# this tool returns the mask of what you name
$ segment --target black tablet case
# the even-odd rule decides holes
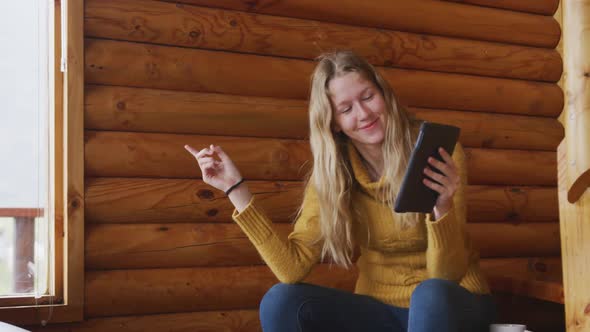
[[[438,192],[426,186],[423,182],[423,178],[430,178],[422,172],[426,166],[430,166],[430,169],[438,173],[442,173],[428,162],[428,157],[432,156],[441,161],[443,160],[438,151],[438,147],[443,147],[451,156],[460,134],[460,128],[453,126],[430,122],[423,122],[417,139],[409,161],[409,165],[407,169],[401,186],[396,199],[394,211],[399,213],[404,212],[415,212],[430,213],[433,209],[439,194]]]

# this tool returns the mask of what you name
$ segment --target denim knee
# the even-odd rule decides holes
[[[443,310],[451,300],[451,296],[453,289],[460,286],[452,281],[432,278],[434,279],[428,279],[419,284],[414,291],[411,297],[411,303],[425,307],[435,307]]]
[[[277,283],[267,291],[260,302],[259,313],[261,322],[265,325],[276,323],[277,321],[288,320],[295,318],[299,304],[297,300],[298,289],[301,288],[296,284]],[[294,315],[294,317],[286,317],[286,315]]]

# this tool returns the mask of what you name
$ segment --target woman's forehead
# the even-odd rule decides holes
[[[355,72],[351,72],[334,78],[330,81],[328,85],[328,89],[327,93],[335,103],[340,103],[345,99],[354,97],[362,93],[369,88],[373,87],[373,83],[366,79],[361,75]]]

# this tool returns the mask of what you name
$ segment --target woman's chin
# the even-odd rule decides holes
[[[365,145],[381,145],[384,141],[384,137],[380,136],[382,137],[375,137],[361,138],[357,139],[357,141]]]

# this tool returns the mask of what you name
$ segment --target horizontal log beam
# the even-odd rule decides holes
[[[297,140],[211,136],[96,131],[86,130],[85,135],[85,175],[93,177],[148,177],[171,178],[200,178],[200,170],[194,158],[184,149],[184,145],[188,144],[199,150],[212,144],[221,146],[232,159],[245,178],[255,180],[301,180],[309,170],[311,154],[308,141]],[[555,153],[542,151],[465,148],[469,184],[510,185],[535,185],[556,186],[557,182]]]
[[[123,225],[115,224],[91,225],[87,227],[85,256],[85,265],[87,269],[127,269],[225,266],[256,265],[264,264],[257,252],[241,229],[236,224],[151,224]],[[498,223],[478,223],[467,225],[469,234],[476,247],[481,248],[480,253],[481,257],[508,257],[556,255],[560,252],[559,229],[558,223],[528,223],[515,226]],[[273,226],[284,240],[294,227],[289,224],[275,224]]]
[[[553,15],[557,9],[559,4],[559,0],[520,0],[516,1],[510,0],[445,0],[448,1],[476,5],[505,9],[525,12],[543,15]]]
[[[553,48],[558,44],[561,30],[558,23],[551,17],[533,15],[490,8],[463,5],[448,2],[424,0],[418,1],[392,1],[373,0],[360,2],[356,1],[323,1],[319,3],[313,0],[287,0],[271,2],[253,2],[246,0],[166,0],[176,3],[180,2],[210,7],[231,9],[282,16],[293,17],[356,25],[455,37]]]
[[[86,295],[85,310],[87,318],[110,316],[152,314],[160,313],[241,309],[256,309],[263,294],[278,281],[266,266],[247,267],[199,268],[90,271],[86,273]],[[352,291],[357,275],[356,269],[347,270],[320,264],[313,269],[306,282]],[[530,259],[522,258],[520,264],[529,265]],[[486,260],[481,261],[482,270],[486,273]],[[522,270],[515,266],[513,260],[508,266],[512,269]]]
[[[473,185],[469,185],[466,190],[467,212],[469,222],[499,222],[512,223],[516,224],[530,222],[557,222],[559,218],[557,191],[555,187],[498,186]]]
[[[511,257],[534,256],[558,256],[560,253],[560,244],[559,223],[525,223],[516,225],[510,224],[486,223],[479,223],[475,224],[468,224],[468,231],[473,241],[474,245],[482,254],[486,253],[485,257]]]
[[[489,277],[490,287],[498,292],[519,295],[546,301],[564,304],[564,291],[562,281],[540,280],[531,280],[520,278],[517,276],[493,275]]]
[[[226,223],[231,221],[231,214],[234,207],[224,194],[200,180],[170,179],[105,178],[86,178],[85,207],[85,218],[88,223],[209,223]],[[467,210],[469,222],[502,222],[513,223],[536,222],[554,222],[558,220],[558,209],[556,187],[515,187],[470,185],[466,188]],[[261,207],[267,212],[274,222],[291,222],[302,199],[303,183],[296,181],[279,182],[263,181],[249,181],[249,190],[256,195]]]
[[[85,129],[117,131],[162,132],[185,134],[261,137],[303,139],[309,137],[308,114],[308,103],[303,100],[285,99],[148,89],[107,86],[87,85],[85,97]],[[539,117],[420,108],[408,108],[408,112],[423,120],[458,126],[462,128],[460,140],[464,146],[469,147],[556,151],[557,146],[564,136],[563,125],[555,118]]]
[[[538,150],[555,152],[559,143],[564,137],[564,129],[560,122],[555,118],[513,115],[478,112],[469,112],[450,110],[418,108],[408,108],[408,112],[413,114],[419,119],[461,127],[460,142],[466,147],[500,149]]]
[[[200,180],[168,179],[103,178],[86,178],[86,188],[85,215],[87,222],[96,223],[157,223],[194,222],[204,223],[219,222],[230,222],[233,206],[225,194]],[[249,181],[249,190],[256,195],[262,206],[277,222],[288,222],[296,210],[296,205],[302,201],[303,183],[294,181],[281,182],[261,181]]]
[[[109,86],[87,85],[85,92],[85,129],[125,131],[158,132],[165,130],[172,133],[235,136],[266,137],[303,139],[309,137],[308,128],[307,102],[299,99],[283,99],[208,93],[162,90]]]
[[[152,88],[186,91],[207,92],[281,98],[305,99],[309,98],[309,78],[316,63],[312,61],[194,49],[88,38],[85,42],[85,75],[86,83]],[[563,93],[557,84],[476,76],[379,67],[380,71],[393,87],[402,104],[414,107],[422,107],[521,114],[555,117],[561,112],[563,105]]]
[[[555,82],[559,80],[562,70],[562,63],[558,51],[547,49],[426,35],[380,29],[359,27],[283,17],[271,16],[195,6],[178,6],[172,3],[139,0],[113,1],[94,0],[85,2],[85,36],[109,39],[149,43],[305,59],[314,59],[324,50],[350,48],[365,57],[375,65],[424,70]]]
[[[536,280],[552,280],[556,281],[562,279],[562,265],[560,257],[545,256],[545,257],[537,256],[539,257],[503,258],[495,258],[481,259],[480,264],[481,268],[487,276],[495,275],[518,276],[523,279]]]
[[[264,263],[254,247],[238,225],[234,224],[145,224],[129,225],[111,224],[93,225],[88,227],[86,237],[85,263],[86,269],[127,269],[160,268],[231,266],[260,265]],[[274,228],[286,237],[293,227],[288,224],[275,224]]]
[[[221,146],[240,169],[243,176],[248,179],[283,179],[287,180],[302,179],[309,168],[305,167],[310,157],[309,144],[302,140],[292,140],[249,138],[241,138],[221,136],[205,136],[118,132],[107,132],[85,131],[85,164],[87,176],[134,177],[143,176],[169,178],[199,178],[201,174],[198,164],[193,156],[185,150],[184,145],[188,144],[199,150],[212,144]]]
[[[253,267],[242,267],[183,269],[114,270],[110,271],[87,271],[86,278],[85,314],[88,318],[108,316],[196,311],[244,309],[256,309],[264,293],[278,281],[266,266],[255,266]],[[355,270],[346,270],[326,265],[317,265],[304,281],[325,286],[352,291],[357,274]]]
[[[520,185],[557,186],[557,163],[554,152],[518,150],[483,149],[467,148],[465,150],[469,174],[468,181],[473,184],[482,184],[495,185],[499,184]]]
[[[491,287],[496,293],[502,293],[523,296],[540,300],[563,304],[564,300],[562,270],[562,263],[560,257],[546,257],[544,258],[531,258],[527,260],[520,258],[512,258],[486,259],[481,261],[482,270],[485,272]]]

